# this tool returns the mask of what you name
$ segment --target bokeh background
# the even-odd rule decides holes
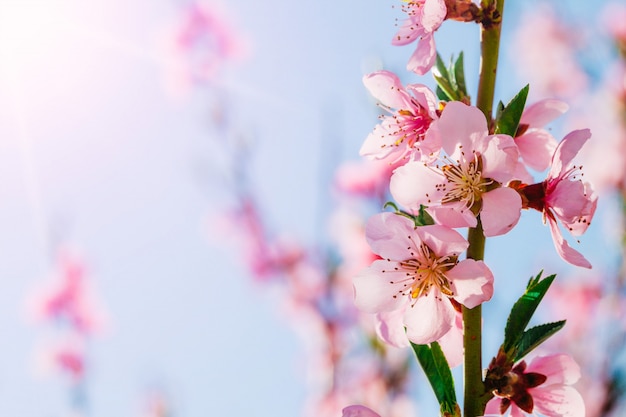
[[[359,161],[359,146],[375,124],[380,111],[361,83],[362,75],[381,68],[397,71],[405,81],[434,85],[430,76],[412,76],[403,69],[413,47],[392,47],[390,41],[402,16],[398,2],[247,0],[225,3],[203,2],[215,11],[221,38],[188,49],[180,38],[193,3],[173,0],[92,1],[48,0],[1,0],[0,5],[0,399],[0,416],[52,417],[83,414],[95,417],[128,416],[299,416],[307,399],[307,372],[304,343],[307,323],[291,323],[279,289],[251,279],[243,248],[232,241],[226,219],[243,181],[256,197],[267,226],[307,244],[329,245],[328,219],[336,200],[332,188],[335,169],[347,160]],[[511,235],[488,240],[486,260],[506,288],[495,287],[499,297],[485,307],[485,327],[502,329],[507,306],[522,291],[527,279],[541,269],[565,275],[591,276],[566,265],[557,256],[548,232],[537,213],[527,213]],[[42,312],[42,303],[67,268],[67,258],[84,267],[89,330],[79,334],[81,390],[76,391],[76,375],[55,363],[55,349],[67,342],[68,327]],[[597,82],[613,52],[602,31],[597,3],[569,0],[556,6],[559,14],[578,25],[581,42],[596,39],[595,47],[580,57],[592,85]],[[591,260],[596,274],[619,266],[619,210],[611,196],[601,201],[597,222],[576,246]],[[526,83],[518,58],[524,53],[514,42],[514,26],[541,3],[508,1],[496,98],[506,102]],[[435,36],[442,57],[464,52],[469,92],[474,95],[479,61],[478,26],[448,21]],[[486,346],[497,346],[499,334],[486,333]],[[564,135],[557,121],[554,136]]]

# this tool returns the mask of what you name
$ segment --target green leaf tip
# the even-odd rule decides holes
[[[500,103],[498,106],[494,134],[505,134],[514,137],[518,129],[521,118],[527,98],[529,90],[529,84],[522,88],[518,94],[504,107],[500,108]]]
[[[501,347],[501,351],[514,362],[518,361],[558,331],[565,325],[565,320],[561,321],[539,325],[526,330],[527,327],[533,315],[552,283],[556,277],[554,274],[542,279],[543,270],[535,277],[531,277],[524,293],[513,306],[509,315],[506,325],[504,335],[504,341]]]

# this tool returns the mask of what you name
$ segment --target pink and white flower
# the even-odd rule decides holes
[[[519,219],[522,202],[520,197],[514,190],[503,186],[514,178],[520,153],[512,137],[505,135],[489,135],[486,118],[479,109],[459,102],[449,102],[438,120],[433,123],[429,135],[439,136],[443,149],[449,155],[442,158],[442,164],[434,166],[418,162],[412,162],[400,167],[395,170],[390,182],[390,191],[396,201],[411,210],[417,210],[424,204],[437,223],[450,227],[475,227],[477,223],[477,216],[480,215],[485,236],[496,236],[506,233],[516,225]]]
[[[435,95],[427,86],[420,84],[408,84],[405,89],[397,76],[391,72],[383,70],[364,76],[363,81],[370,93],[380,102],[380,106],[391,114],[383,117],[381,121],[367,137],[360,151],[360,155],[373,159],[390,159],[392,163],[404,158],[409,158],[417,160],[432,159],[433,154],[440,151],[440,145],[438,138],[427,135],[428,130],[433,120],[437,119],[437,110],[438,102]]]
[[[490,299],[493,293],[493,274],[483,262],[470,259],[459,261],[458,257],[470,244],[455,230],[439,225],[415,227],[411,220],[393,213],[381,213],[370,218],[366,227],[366,237],[373,251],[382,258],[375,261],[354,278],[355,304],[360,310],[371,313],[381,313],[404,309],[403,320],[407,336],[413,343],[426,344],[438,340],[453,327],[456,314],[451,299],[467,307],[472,308]]]
[[[495,396],[487,405],[485,414],[494,415],[503,415],[509,412],[511,417],[535,416],[539,414],[547,417],[585,417],[585,406],[580,393],[571,386],[580,379],[580,369],[576,363],[570,356],[563,354],[543,356],[536,357],[526,365],[525,361],[519,362],[505,377],[507,384],[493,392]]]
[[[544,171],[549,167],[552,156],[558,144],[557,140],[544,128],[549,123],[567,111],[569,107],[565,102],[554,99],[546,99],[535,103],[525,109],[520,120],[518,131],[515,136],[515,142],[518,147],[521,158],[525,165],[537,171]],[[517,177],[527,182],[528,173],[522,165],[521,176],[519,172]]]
[[[524,208],[533,208],[543,213],[544,221],[548,222],[554,243],[558,253],[566,261],[574,265],[591,269],[591,264],[581,253],[570,247],[563,237],[557,223],[557,219],[575,236],[580,236],[586,231],[590,224],[597,205],[597,196],[590,183],[582,181],[581,166],[572,165],[572,161],[586,141],[591,137],[590,129],[574,130],[563,138],[554,153],[551,167],[546,180],[541,183],[525,186],[520,189],[524,202]]]
[[[417,40],[417,46],[407,65],[407,69],[416,73],[422,75],[429,71],[434,64],[436,59],[436,50],[434,38],[434,32],[440,27],[446,16],[447,10],[444,0],[414,0],[402,5],[402,11],[406,13],[408,17],[404,21],[402,25],[392,40],[392,45],[406,45]]]

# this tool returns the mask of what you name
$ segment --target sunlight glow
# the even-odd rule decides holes
[[[22,70],[36,63],[49,59],[54,59],[55,50],[59,47],[63,39],[66,3],[62,1],[34,1],[11,0],[0,2],[0,68],[3,73],[9,72],[8,76],[14,76]]]

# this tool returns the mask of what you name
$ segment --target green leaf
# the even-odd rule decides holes
[[[499,101],[497,106],[496,109],[496,120],[499,120],[504,109],[504,104],[501,102],[503,101]]]
[[[416,227],[417,226],[433,225],[435,224],[434,220],[425,209],[426,208],[424,205],[420,205],[419,213],[414,219]]]
[[[465,85],[464,69],[463,52],[460,52],[459,56],[454,64],[453,72],[454,76],[454,80],[457,87],[457,91],[460,92],[462,97],[467,96],[466,83]]]
[[[535,278],[531,278],[525,292],[513,306],[509,315],[505,329],[503,347],[505,352],[509,352],[516,347],[523,336],[524,331],[540,302],[557,275],[551,275],[541,280],[542,270]]]
[[[433,72],[437,71],[440,77],[447,79],[451,78],[446,67],[438,52],[436,58],[436,64],[434,68],[433,67]]]
[[[437,54],[436,61],[436,65],[432,69],[432,74],[436,82],[444,97],[441,97],[438,92],[438,96],[441,100],[450,101],[455,101],[459,99],[456,84],[452,78],[450,72],[449,72],[439,54]]]
[[[566,325],[564,320],[556,322],[548,323],[534,327],[524,332],[515,347],[516,349],[514,360],[516,362],[521,359],[531,351],[542,343]]]
[[[450,97],[443,91],[439,85],[437,85],[436,88],[436,94],[438,99],[442,101],[450,101]]]
[[[453,414],[458,409],[454,385],[454,380],[445,356],[437,342],[434,342],[429,345],[419,345],[411,343],[419,363],[424,371],[431,386],[440,405],[442,414],[446,413]]]
[[[512,136],[515,136],[524,108],[529,90],[529,85],[526,85],[503,109],[496,121],[495,128],[495,134],[504,134]]]
[[[458,94],[456,93],[455,88],[451,83],[449,79],[445,78],[438,74],[433,69],[432,73],[435,80],[447,98],[448,101],[458,101]]]

